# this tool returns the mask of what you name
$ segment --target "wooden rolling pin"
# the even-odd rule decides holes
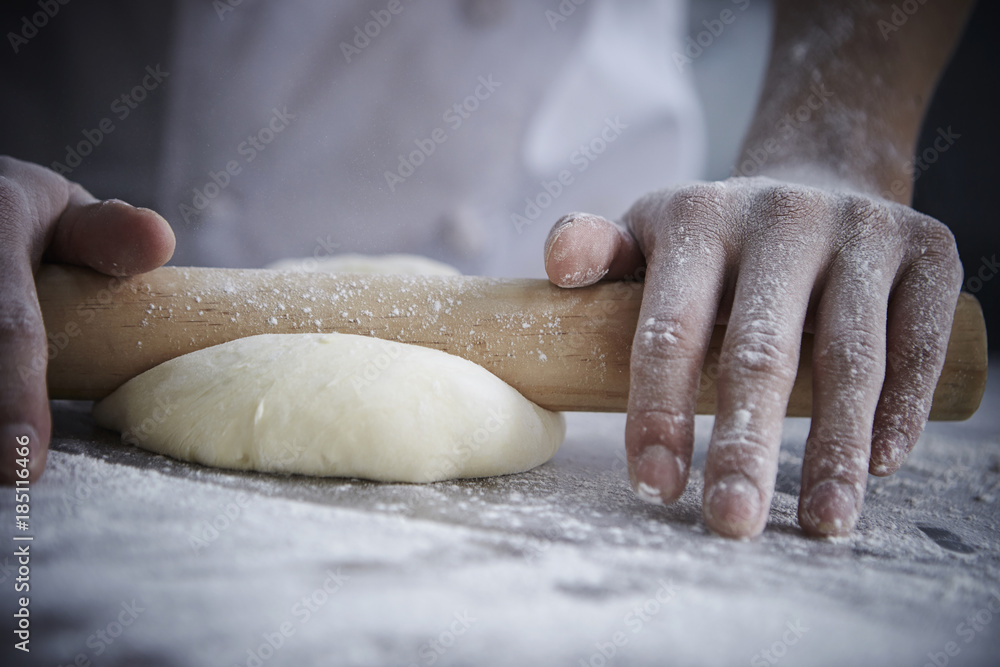
[[[339,332],[366,335],[437,348],[479,363],[540,405],[554,410],[625,411],[627,404],[630,348],[637,321],[642,291],[641,283],[604,283],[581,289],[560,289],[543,280],[502,280],[474,277],[412,276],[354,276],[270,271],[167,267],[124,280],[76,267],[46,265],[37,274],[38,294],[49,338],[48,384],[51,398],[100,399],[131,378],[173,357],[242,337],[264,333]],[[958,304],[944,369],[934,395],[932,420],[968,419],[979,407],[987,376],[986,332],[981,310],[974,296],[963,294]],[[812,402],[812,335],[803,336],[800,366],[787,411],[790,416],[809,416]],[[714,413],[719,354],[725,328],[717,325],[703,369],[698,399],[699,413]]]

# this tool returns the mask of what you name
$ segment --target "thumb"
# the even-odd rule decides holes
[[[545,268],[550,281],[561,287],[581,287],[593,284],[604,278],[616,280],[632,276],[645,264],[645,260],[634,237],[623,227],[602,217],[584,213],[570,213],[559,220],[550,232],[545,245]]]
[[[90,267],[114,276],[148,271],[168,260],[174,249],[174,236],[166,221],[152,211],[135,208],[119,201],[99,202],[84,189],[39,166],[3,157],[0,161],[0,295],[0,483],[11,484],[24,473],[36,480],[44,468],[51,430],[46,381],[48,341],[35,290],[33,273],[42,258]]]
[[[100,201],[75,184],[71,189],[67,207],[57,222],[44,260],[86,266],[109,275],[123,276],[147,272],[165,263],[172,256],[175,245],[175,237],[168,223],[158,214],[150,209],[138,208],[119,200]]]

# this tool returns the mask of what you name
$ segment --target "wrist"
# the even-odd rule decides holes
[[[817,186],[845,188],[909,205],[915,171],[915,149],[925,108],[966,16],[971,0],[927,4],[907,22],[906,29],[887,33],[879,30],[879,21],[892,11],[891,1],[825,3],[820,0],[777,0],[775,29],[769,66],[757,110],[734,169],[734,175],[748,176],[763,175]]]
[[[784,80],[780,94],[767,95],[767,89],[743,144],[733,174],[741,176],[764,176],[813,186],[851,190],[908,204],[912,197],[913,155],[922,110],[896,108],[892,111],[873,112],[873,107],[892,107],[892,101],[876,91],[868,100],[858,100],[850,86],[830,82],[815,70],[819,76],[810,77],[815,81]]]

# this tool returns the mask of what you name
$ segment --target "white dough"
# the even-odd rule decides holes
[[[342,254],[320,258],[284,259],[268,265],[268,269],[329,273],[377,274],[452,275],[460,275],[459,271],[450,265],[417,255],[405,254],[368,255],[354,254]]]
[[[465,359],[428,348],[348,334],[287,334],[252,336],[174,358],[132,379],[93,408],[100,425],[121,431],[125,441],[172,457],[218,467],[324,476],[358,477],[385,481],[420,482],[509,474],[528,470],[550,460],[563,440],[565,429],[563,416],[540,408],[487,370]]]

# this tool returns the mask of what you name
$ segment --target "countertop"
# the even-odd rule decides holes
[[[836,540],[807,539],[796,526],[796,501],[807,420],[787,419],[776,493],[764,535],[741,543],[709,534],[701,519],[702,470],[712,419],[698,417],[695,462],[688,491],[674,506],[658,508],[635,499],[627,485],[623,454],[623,415],[569,414],[567,440],[552,462],[528,473],[499,478],[417,485],[281,476],[215,470],[172,460],[119,443],[116,435],[95,426],[86,403],[53,402],[55,430],[47,471],[30,489],[30,550],[31,654],[13,651],[11,615],[16,608],[13,491],[0,493],[4,547],[0,568],[4,664],[187,665],[685,665],[1000,665],[1000,366],[995,359],[982,409],[967,423],[931,423],[904,469],[888,479],[871,478],[865,508],[853,537]]]

